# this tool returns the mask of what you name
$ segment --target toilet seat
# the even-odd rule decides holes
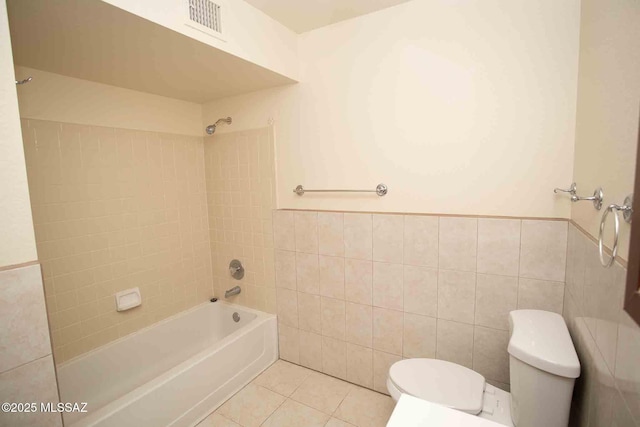
[[[483,396],[485,385],[485,378],[471,369],[450,362],[434,359],[416,358],[414,359],[406,359],[395,363],[390,368],[388,381],[400,392],[474,415],[479,414],[483,408]]]

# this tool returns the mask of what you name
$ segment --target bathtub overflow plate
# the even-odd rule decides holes
[[[232,316],[233,319],[236,323],[240,321],[240,317],[238,313],[239,312],[234,312]]]

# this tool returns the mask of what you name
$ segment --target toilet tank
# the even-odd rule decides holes
[[[559,314],[538,310],[516,310],[509,313],[510,338],[508,348],[510,359],[511,411],[513,423],[517,427],[566,427],[568,423],[573,389],[575,380],[580,374],[580,364],[565,322]]]

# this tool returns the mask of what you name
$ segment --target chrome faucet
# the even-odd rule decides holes
[[[237,295],[241,293],[241,289],[240,286],[236,286],[232,288],[225,291],[225,299],[235,295]]]

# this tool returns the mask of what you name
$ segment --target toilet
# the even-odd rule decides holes
[[[510,372],[511,394],[487,383],[482,375],[461,365],[442,360],[422,358],[407,359],[397,362],[390,367],[387,380],[387,389],[396,402],[402,393],[494,421],[503,425],[515,427],[567,427],[574,383],[580,372],[580,364],[564,320],[559,314],[538,310],[516,310],[509,313],[509,325],[510,339],[508,345]]]

